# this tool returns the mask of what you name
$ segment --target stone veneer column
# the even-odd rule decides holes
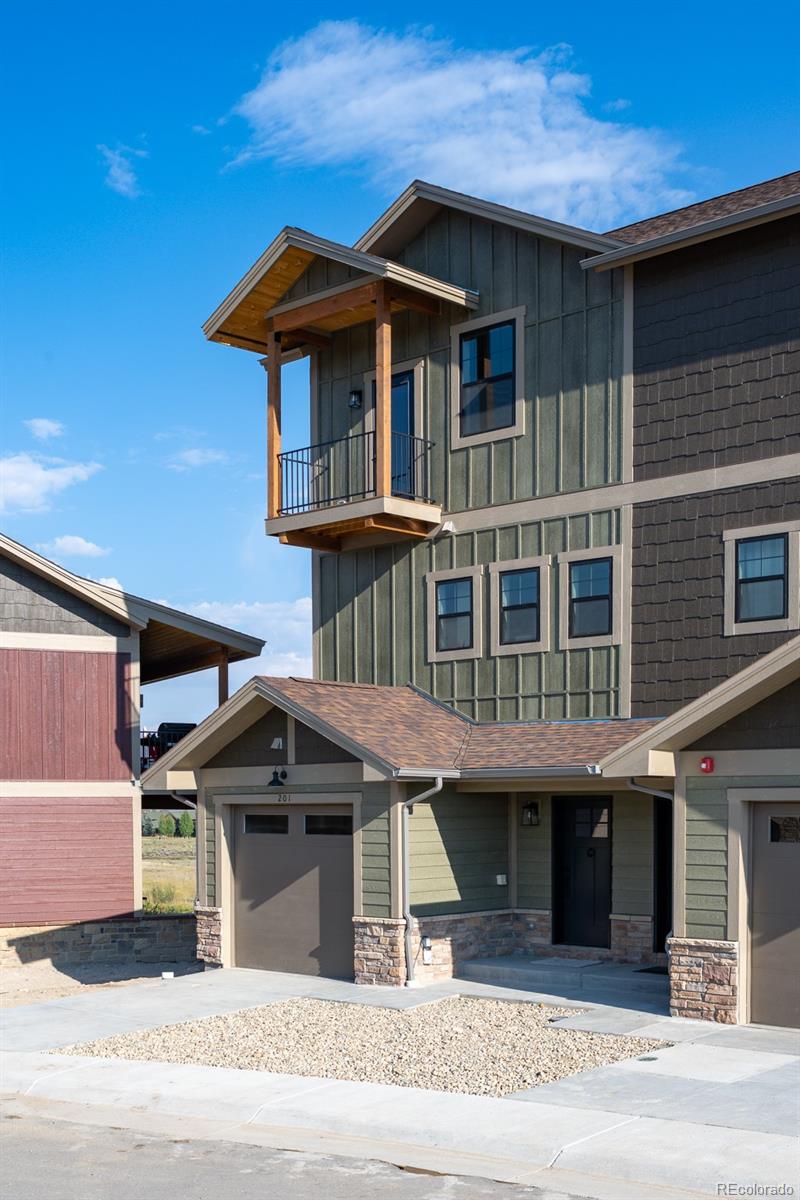
[[[671,1015],[733,1024],[737,1023],[738,981],[738,942],[729,941],[672,937],[668,939]]]
[[[197,958],[207,963],[218,965],[222,963],[222,910],[218,907],[195,905],[197,940]]]
[[[392,986],[402,986],[406,980],[404,940],[405,923],[404,919],[358,916],[353,918],[354,936],[354,977],[357,984]]]
[[[653,922],[651,916],[633,916],[612,914],[610,918],[610,949],[613,955],[626,962],[635,963],[651,962],[655,959],[662,962],[664,957],[653,952]]]

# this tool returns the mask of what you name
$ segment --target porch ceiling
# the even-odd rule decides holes
[[[442,302],[471,309],[479,300],[475,292],[413,270],[398,263],[321,238],[298,229],[288,227],[283,230],[202,327],[207,339],[264,354],[267,350],[267,335],[271,332],[282,332],[284,354],[324,339],[340,329],[375,319],[375,286],[380,279],[392,282],[392,312],[414,307],[437,313]],[[300,299],[281,304],[281,300],[316,258],[338,265],[338,275],[345,280],[337,286],[316,291]]]

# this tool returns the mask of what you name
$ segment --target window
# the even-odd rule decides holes
[[[609,822],[609,811],[607,806],[600,806],[592,805],[590,806],[576,808],[574,816],[575,824],[575,837],[580,838],[608,838]]]
[[[500,576],[500,642],[504,645],[539,641],[539,594],[540,588],[538,568],[502,572]]]
[[[510,427],[514,424],[514,340],[514,321],[504,323],[461,335],[460,348],[461,380],[461,437],[467,437]]]
[[[427,662],[455,661],[482,657],[482,634],[482,566],[473,566],[432,572],[426,575],[426,612]]]
[[[489,564],[491,594],[491,655],[496,656],[542,652],[549,648],[550,555],[516,559]]]
[[[626,554],[623,545],[609,545],[587,549],[562,552],[558,554],[559,632],[559,649],[572,649],[605,647],[622,644],[623,622],[629,620],[629,578]]]
[[[306,814],[305,819],[305,835],[331,835],[350,836],[352,832],[352,814],[324,813],[318,814]]]
[[[770,817],[770,842],[792,843],[796,844],[800,843],[800,816],[787,816],[783,817]]]
[[[524,430],[524,306],[455,325],[451,330],[451,399],[452,411],[451,444],[453,449],[522,434]]]
[[[289,818],[288,813],[244,813],[244,834],[288,834],[288,828]]]
[[[436,651],[464,650],[471,647],[473,639],[473,614],[472,581],[469,577],[438,582],[436,586]]]
[[[722,535],[724,554],[724,636],[800,630],[800,519],[778,524],[723,530]]]
[[[570,563],[569,575],[569,638],[585,638],[608,635],[612,632],[612,560],[607,558]]]
[[[737,622],[783,619],[787,616],[788,589],[787,584],[788,537],[786,533],[767,537],[741,539],[736,542],[736,592],[735,605]]]

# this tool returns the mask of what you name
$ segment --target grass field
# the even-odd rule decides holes
[[[145,911],[160,913],[177,913],[193,911],[196,889],[195,854],[196,838],[189,838],[151,836],[142,838],[143,878],[143,892],[145,899]]]

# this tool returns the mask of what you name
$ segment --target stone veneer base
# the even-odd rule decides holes
[[[12,969],[36,962],[49,962],[56,966],[64,964],[89,964],[104,965],[125,963],[192,962],[196,957],[195,919],[192,914],[162,916],[118,917],[95,921],[85,921],[59,925],[6,927],[0,930],[0,970]]]
[[[222,964],[222,910],[218,907],[196,905],[195,910],[197,937],[197,946],[196,957],[205,963],[217,965]]]
[[[737,1024],[738,996],[738,942],[730,941],[673,937],[668,940],[671,1015],[712,1021],[728,1024]]]

